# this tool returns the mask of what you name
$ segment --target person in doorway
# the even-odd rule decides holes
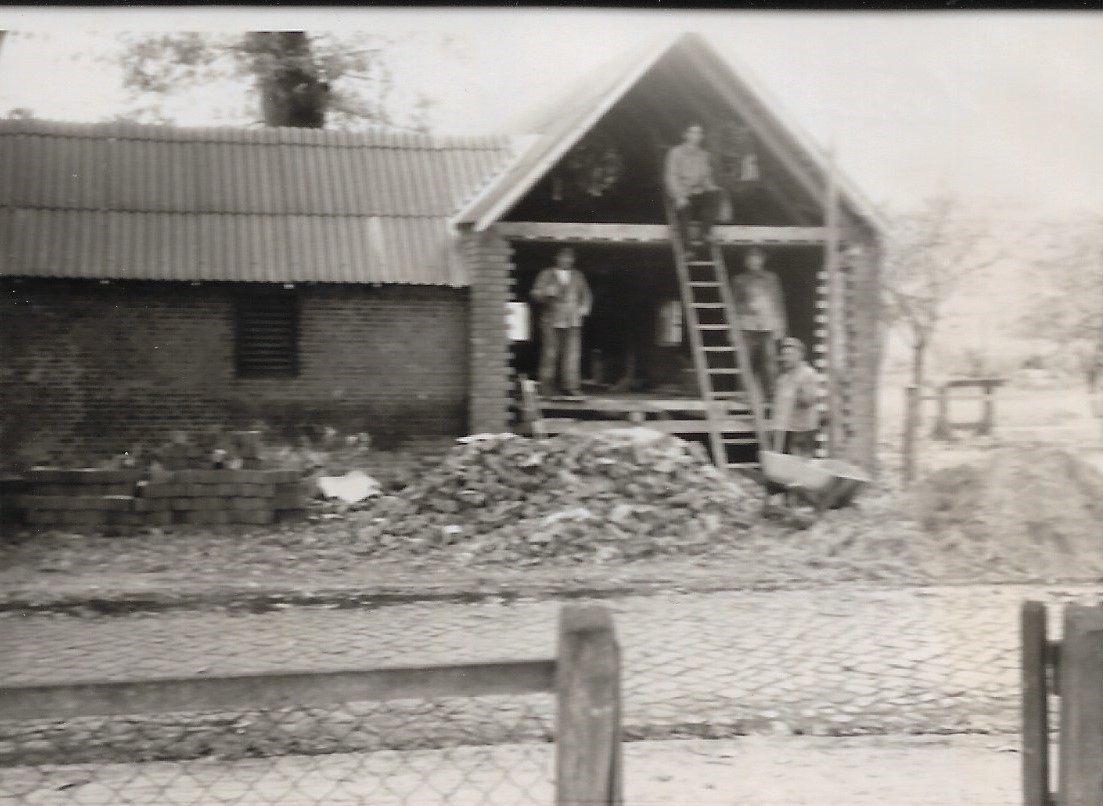
[[[778,276],[766,268],[764,250],[753,246],[745,255],[745,271],[733,275],[730,282],[738,321],[747,349],[752,372],[767,402],[773,399],[777,370],[777,342],[787,335],[788,327],[783,290]]]
[[[816,433],[820,425],[818,404],[820,388],[820,376],[805,359],[805,345],[798,339],[790,337],[782,340],[779,354],[780,372],[777,379],[775,403],[772,422],[775,440],[780,441],[782,452],[804,457],[813,457],[816,449]]]
[[[554,394],[557,376],[562,391],[569,396],[579,396],[581,392],[581,333],[583,321],[590,313],[593,302],[591,290],[583,273],[575,267],[575,253],[572,247],[562,247],[556,254],[556,264],[538,273],[531,295],[534,300],[542,305],[541,320],[541,349],[539,367],[539,382],[542,395]]]
[[[704,136],[704,128],[699,124],[693,123],[684,130],[682,143],[670,149],[667,154],[664,169],[664,180],[667,191],[675,207],[682,243],[698,248],[707,246],[718,212],[720,200],[720,190],[714,178],[712,156],[701,146]],[[700,225],[699,238],[691,239],[691,222],[696,219]]]

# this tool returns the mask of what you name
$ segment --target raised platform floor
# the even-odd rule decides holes
[[[579,398],[563,397],[540,397],[539,402],[544,428],[550,435],[569,430],[600,430],[637,424],[674,435],[700,435],[708,432],[707,403],[696,397],[661,396],[636,393],[614,394],[585,394]],[[723,408],[722,430],[732,433],[753,433],[755,429],[748,405],[739,398],[716,403]]]

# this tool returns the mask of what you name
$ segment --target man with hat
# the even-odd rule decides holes
[[[782,287],[777,274],[765,268],[765,253],[759,246],[753,246],[747,252],[744,259],[746,270],[733,275],[730,281],[738,322],[748,351],[751,368],[767,400],[772,400],[777,370],[776,342],[787,335],[788,326]]]
[[[780,346],[780,362],[781,370],[777,378],[776,391],[773,412],[773,431],[783,433],[781,451],[804,457],[814,457],[816,446],[816,433],[820,424],[818,404],[820,388],[820,378],[816,370],[805,361],[805,346],[798,338],[789,337],[782,340]]]
[[[536,279],[530,296],[544,307],[541,314],[541,344],[539,368],[539,383],[543,394],[552,394],[558,365],[560,382],[567,396],[579,396],[581,385],[581,333],[583,321],[590,313],[593,301],[591,290],[583,273],[575,267],[575,253],[572,247],[561,247],[556,254],[556,264],[541,271]]]

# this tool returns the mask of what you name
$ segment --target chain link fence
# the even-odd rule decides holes
[[[0,801],[31,804],[446,804],[523,804],[552,802],[552,766],[553,694],[513,696],[455,697],[341,703],[330,707],[292,707],[234,712],[182,712],[167,714],[80,717],[64,720],[0,721]]]
[[[504,804],[549,804],[564,796],[564,775],[556,779],[558,769],[569,769],[597,791],[611,793],[619,784],[619,657],[608,613],[601,608],[564,607],[558,656],[553,659],[323,672],[277,673],[0,687],[0,804],[257,804]],[[567,793],[570,802],[591,802],[588,792]],[[569,750],[553,745],[556,735],[569,737]]]

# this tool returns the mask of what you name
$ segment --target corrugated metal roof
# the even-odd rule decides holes
[[[4,275],[114,279],[286,282],[366,282],[463,286],[468,282],[451,233],[440,219],[423,217],[185,214],[0,208],[0,257]]]
[[[793,155],[805,175],[799,178],[818,189],[825,185],[828,169],[823,154],[781,109],[780,105],[759,86],[751,84],[740,67],[739,74],[716,53],[699,34],[683,34],[658,38],[605,64],[567,87],[555,102],[542,104],[532,113],[520,119],[515,128],[536,136],[535,141],[454,217],[457,224],[473,224],[477,230],[484,229],[502,216],[618,101],[662,58],[676,48],[700,64],[709,66],[714,71],[699,77],[713,82],[717,73],[725,88],[761,110],[768,130],[761,133]],[[841,196],[857,214],[877,228],[884,228],[883,217],[854,184],[837,174]]]
[[[372,282],[461,286],[468,282],[456,252],[448,218],[502,168],[512,154],[509,137],[456,138],[374,131],[354,133],[283,129],[187,129],[127,124],[88,125],[39,121],[0,121],[0,274],[111,279]]]

